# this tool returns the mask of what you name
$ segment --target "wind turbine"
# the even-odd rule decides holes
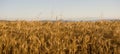
[[[42,13],[41,11],[38,15],[37,20],[40,20]]]
[[[102,11],[100,14],[100,19],[104,19],[104,15]]]

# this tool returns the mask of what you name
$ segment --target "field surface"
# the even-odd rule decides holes
[[[105,21],[87,22],[72,22],[54,21],[55,22],[49,21],[0,21],[0,54],[120,54],[120,21]]]

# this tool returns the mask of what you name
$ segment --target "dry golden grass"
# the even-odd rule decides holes
[[[6,21],[1,21],[0,24],[0,54],[120,54],[120,21],[106,21],[88,22],[66,22],[58,21],[54,22],[46,21],[48,22],[34,21],[10,21],[12,22]]]

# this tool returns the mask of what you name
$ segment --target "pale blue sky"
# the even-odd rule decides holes
[[[84,17],[99,17],[101,13],[105,16],[103,17],[120,17],[120,0],[0,0],[0,17],[5,17],[13,19],[20,18],[35,18],[37,17],[49,19],[49,18],[54,17],[55,19],[56,15],[58,17],[66,18],[70,18],[68,17],[72,18],[77,17],[75,18]]]

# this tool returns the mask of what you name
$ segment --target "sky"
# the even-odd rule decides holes
[[[67,19],[72,18],[88,17],[101,17],[99,16],[108,17],[120,17],[120,0],[0,0],[0,18],[3,19],[7,18],[12,19],[39,19],[37,18],[43,19],[47,19],[60,18],[64,19],[69,18]]]

